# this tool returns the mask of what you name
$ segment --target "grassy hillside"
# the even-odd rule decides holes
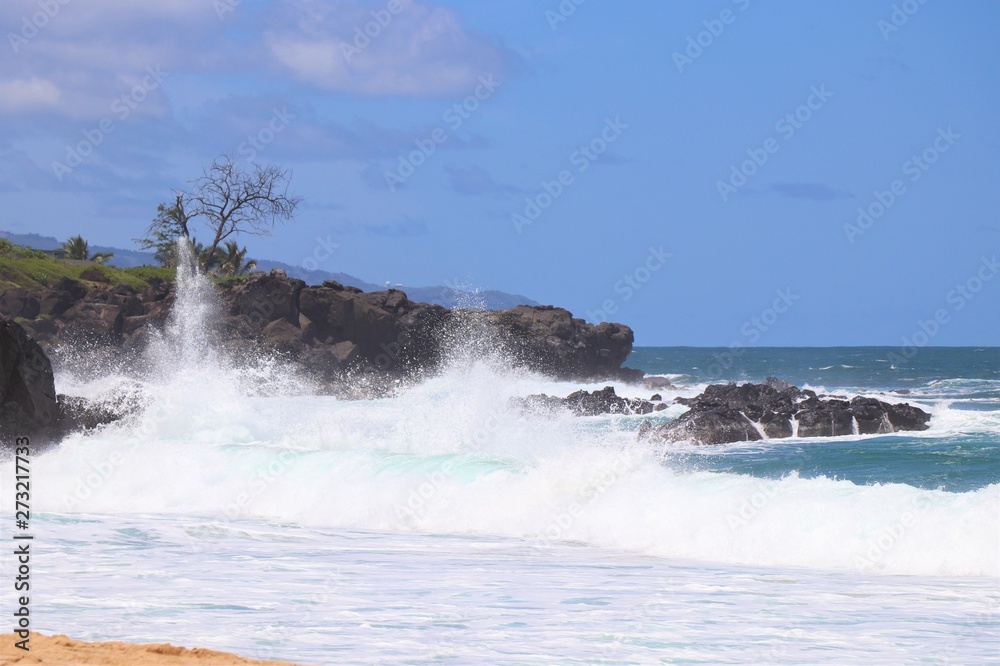
[[[104,284],[114,286],[127,285],[139,290],[146,287],[149,279],[154,277],[166,280],[174,280],[175,270],[161,267],[143,266],[131,268],[117,268],[95,264],[80,265],[58,260],[40,252],[12,244],[4,239],[0,239],[0,290],[19,287],[35,290],[51,286],[63,278],[72,278],[93,286]]]
[[[450,286],[436,286],[422,287],[403,284],[403,289],[411,300],[441,305],[447,308],[466,307],[480,307],[490,310],[506,309],[522,304],[535,306],[539,303],[524,296],[492,290],[485,290],[472,293]],[[257,270],[267,272],[274,268],[285,270],[289,277],[301,279],[310,285],[319,285],[326,280],[334,280],[342,284],[359,288],[365,291],[379,291],[385,289],[385,283],[372,283],[342,272],[334,272],[318,269],[310,270],[301,265],[294,265],[266,259],[257,259]],[[94,252],[113,252],[114,256],[108,263],[115,266],[140,268],[153,262],[153,254],[115,247],[93,245],[89,248]],[[49,250],[58,248],[61,244],[56,238],[33,233],[21,234],[0,230],[0,243],[5,240],[18,245],[38,249]]]

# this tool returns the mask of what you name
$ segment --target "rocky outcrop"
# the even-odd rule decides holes
[[[688,441],[700,444],[717,444],[761,440],[761,436],[754,426],[747,418],[736,412],[714,410],[697,412],[693,411],[687,412],[668,424],[652,428],[647,420],[640,428],[640,437],[672,441]]]
[[[699,444],[716,444],[792,437],[826,437],[857,434],[876,434],[928,429],[929,414],[907,403],[893,404],[859,396],[849,400],[819,397],[812,390],[803,390],[774,378],[768,378],[764,384],[733,384],[708,386],[702,394],[690,399],[677,398],[676,401],[689,407],[689,411],[672,421],[657,425],[644,423],[639,437],[670,441],[688,441]]]
[[[118,419],[129,411],[130,405],[95,405],[84,399],[56,394],[52,367],[49,359],[38,343],[26,334],[19,324],[0,316],[0,448],[11,448],[16,437],[41,437],[43,441],[53,441],[70,431],[94,428]]]
[[[453,315],[442,307],[410,301],[402,291],[365,292],[330,281],[311,287],[300,280],[288,278],[277,270],[267,274],[259,274],[220,291],[225,313],[221,325],[223,339],[249,341],[282,352],[324,377],[338,376],[346,372],[366,372],[402,375],[434,367],[440,360],[440,341],[451,321]]]
[[[639,398],[625,398],[617,395],[614,387],[606,386],[602,390],[590,392],[583,390],[576,391],[563,398],[541,394],[536,394],[514,399],[512,403],[516,406],[528,411],[541,411],[568,410],[579,416],[592,416],[606,414],[619,414],[624,415],[647,414],[666,409],[666,405],[662,403],[659,395],[654,395],[649,401]]]
[[[624,325],[606,322],[594,326],[574,317],[567,310],[550,306],[519,306],[512,309],[488,313],[487,318],[504,335],[509,351],[517,362],[544,374],[558,378],[573,379],[585,377],[605,378],[614,377],[636,381],[642,380],[643,372],[621,368],[631,351],[634,340],[633,330]]]
[[[59,413],[50,361],[38,344],[27,336],[23,328],[13,321],[0,317],[0,435],[8,446],[11,438],[29,435],[54,425],[58,421]]]
[[[626,325],[607,323],[592,325],[560,308],[520,306],[504,311],[478,312],[455,310],[412,301],[400,290],[366,292],[331,281],[313,287],[275,270],[217,286],[221,313],[216,326],[220,344],[236,352],[265,348],[281,353],[323,379],[336,380],[350,374],[364,373],[395,377],[426,373],[440,366],[446,346],[465,345],[474,353],[488,353],[500,347],[516,365],[558,378],[587,380],[611,378],[640,381],[643,372],[620,368],[632,349],[633,333]],[[47,350],[62,342],[94,344],[129,350],[141,349],[147,342],[151,328],[164,326],[175,300],[173,285],[154,280],[142,292],[128,287],[113,288],[66,279],[35,293],[13,288],[0,294],[0,313],[17,318]],[[486,332],[482,335],[460,335],[460,329],[471,325]]]

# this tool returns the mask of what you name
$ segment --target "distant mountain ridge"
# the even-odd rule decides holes
[[[494,290],[471,292],[443,286],[415,287],[403,286],[401,288],[411,300],[440,305],[447,308],[471,308],[491,310],[500,310],[522,305],[538,306],[537,302],[522,295],[512,294]],[[386,290],[385,284],[371,283],[345,273],[306,269],[302,267],[265,259],[257,259],[257,269],[266,272],[276,268],[284,270],[288,276],[304,280],[307,284],[318,285],[327,279],[367,291]],[[114,252],[114,257],[107,264],[122,268],[157,264],[152,253],[107,246],[90,245],[91,252]],[[34,233],[18,234],[0,230],[0,237],[16,244],[39,250],[56,250],[63,244],[57,238]]]

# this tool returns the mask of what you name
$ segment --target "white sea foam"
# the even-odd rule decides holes
[[[448,370],[389,399],[354,401],[300,394],[307,389],[276,360],[237,365],[215,353],[208,341],[210,298],[193,274],[182,280],[177,315],[147,359],[149,372],[136,380],[145,405],[139,414],[90,434],[70,436],[60,447],[35,458],[33,508],[42,512],[83,514],[166,514],[209,523],[241,518],[271,520],[320,527],[511,536],[545,549],[554,543],[576,542],[656,556],[737,564],[863,571],[871,573],[983,576],[1000,576],[1000,484],[965,493],[918,489],[904,484],[862,485],[826,477],[767,480],[748,475],[691,470],[665,450],[636,441],[637,417],[579,419],[566,414],[527,414],[510,405],[510,398],[540,392],[562,395],[581,387],[506,369],[501,358],[478,360],[456,352]],[[939,406],[934,427],[949,432],[984,416]],[[109,390],[107,379],[75,386],[82,393]],[[667,397],[698,392],[698,388],[660,391]]]
[[[811,664],[989,663],[996,658],[995,627],[1000,614],[1000,595],[995,581],[987,578],[943,578],[742,567],[643,557],[567,543],[536,549],[517,539],[394,532],[314,529],[249,520],[197,528],[187,516],[87,516],[42,517],[35,524],[36,543],[46,547],[33,572],[44,585],[32,609],[32,629],[92,640],[162,641],[232,651],[248,657],[312,664],[450,663],[455,664],[548,663],[569,664],[726,663]]]
[[[35,461],[37,510],[51,512],[185,514],[212,517],[269,519],[314,526],[522,537],[537,545],[573,541],[656,556],[742,564],[861,570],[879,573],[979,576],[999,576],[1000,485],[964,493],[917,489],[904,484],[862,485],[827,478],[766,480],[747,475],[691,471],[637,440],[628,423],[636,419],[577,419],[566,414],[530,415],[508,407],[508,398],[552,386],[525,375],[504,375],[481,363],[452,370],[391,399],[349,402],[310,396],[247,397],[237,384],[181,379],[156,386],[143,418],[109,427],[94,435],[76,435]]]

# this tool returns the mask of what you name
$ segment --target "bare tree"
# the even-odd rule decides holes
[[[155,247],[164,236],[179,232],[189,236],[189,223],[199,218],[208,228],[213,240],[206,247],[201,259],[204,265],[213,265],[219,245],[230,237],[240,233],[269,236],[275,224],[292,219],[302,198],[287,194],[292,172],[273,165],[253,164],[251,169],[245,169],[228,156],[221,156],[205,169],[202,176],[193,182],[191,190],[178,192],[175,204],[171,206],[161,205],[160,213],[147,230],[145,238],[139,243],[148,243],[147,247]]]
[[[186,196],[186,209],[190,218],[201,216],[214,234],[213,241],[206,247],[206,261],[210,264],[220,243],[234,234],[269,235],[275,224],[292,219],[301,198],[294,196],[288,196],[287,190],[291,177],[290,172],[273,165],[264,166],[254,163],[251,170],[247,171],[227,156],[214,161],[194,184],[193,192]]]

